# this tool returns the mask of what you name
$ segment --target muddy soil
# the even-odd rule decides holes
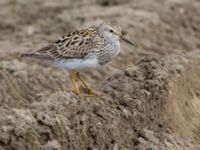
[[[0,0],[0,7],[0,114],[0,149],[5,150],[65,150],[85,149],[90,150],[127,150],[160,149],[164,150],[175,149],[200,149],[200,108],[200,67],[200,2],[196,0],[89,0],[82,1],[74,0],[47,0],[43,1],[37,0]],[[70,82],[66,77],[65,71],[54,68],[42,62],[29,59],[23,59],[18,57],[20,53],[39,48],[56,39],[60,36],[74,29],[98,24],[103,21],[114,22],[120,25],[125,36],[136,43],[135,49],[122,42],[122,49],[118,57],[109,64],[101,69],[88,71],[83,73],[94,88],[101,92],[102,97],[78,97],[73,93]]]

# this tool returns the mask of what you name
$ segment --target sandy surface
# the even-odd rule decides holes
[[[47,0],[43,1],[37,0],[0,0],[0,51],[0,149],[5,150],[64,150],[84,149],[89,150],[133,150],[160,149],[164,150],[173,149],[200,149],[200,103],[200,19],[200,2],[196,0],[99,0],[72,1],[68,0]],[[102,92],[102,98],[95,97],[83,98],[75,96],[64,71],[52,67],[38,61],[27,59],[18,58],[18,54],[39,48],[56,39],[67,32],[77,28],[98,24],[103,21],[115,22],[121,25],[123,34],[136,43],[135,49],[122,43],[122,49],[119,56],[108,65],[100,70],[94,70],[83,73],[93,87]]]

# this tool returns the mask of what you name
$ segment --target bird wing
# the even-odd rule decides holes
[[[34,52],[29,54],[30,57],[32,55],[33,57],[47,59],[66,58],[82,58],[84,57],[93,50],[102,42],[100,37],[98,35],[94,27],[89,28],[83,29],[82,29],[71,32],[65,35],[55,42]]]

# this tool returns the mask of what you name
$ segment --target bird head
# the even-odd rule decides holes
[[[131,45],[134,46],[134,43],[130,41],[122,35],[121,29],[120,26],[112,24],[103,23],[98,26],[99,33],[103,36],[107,38],[119,40],[122,40]]]

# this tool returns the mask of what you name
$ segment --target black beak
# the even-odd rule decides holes
[[[120,36],[121,39],[129,44],[133,46],[135,46],[135,44],[124,37],[122,36]]]

